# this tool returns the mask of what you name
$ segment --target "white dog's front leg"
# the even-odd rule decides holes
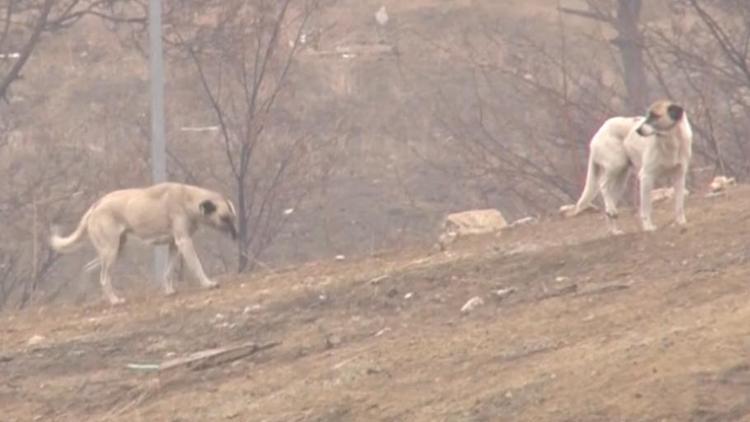
[[[677,224],[684,227],[687,223],[684,210],[685,192],[685,187],[686,169],[681,167],[674,176],[673,181],[675,208],[675,219]]]
[[[650,174],[642,170],[641,169],[640,176],[640,215],[642,223],[642,227],[644,231],[654,231],[655,227],[652,222],[651,217],[652,210],[651,197],[651,191],[653,190],[654,180]]]
[[[201,285],[206,288],[211,288],[219,286],[216,282],[208,278],[205,273],[194,249],[192,241],[189,237],[183,236],[175,239],[176,246],[190,269],[197,278],[198,278]]]

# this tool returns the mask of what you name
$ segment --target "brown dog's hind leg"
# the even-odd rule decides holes
[[[126,301],[117,295],[114,290],[111,283],[111,270],[117,259],[121,247],[124,243],[125,234],[123,229],[113,221],[105,216],[98,216],[92,215],[89,224],[88,232],[91,240],[98,253],[101,267],[100,276],[100,282],[105,296],[112,305],[122,304]]]

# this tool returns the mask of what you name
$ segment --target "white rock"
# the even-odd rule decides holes
[[[335,260],[340,261],[342,261],[346,259],[345,255],[342,255],[340,254],[335,256]]]
[[[389,17],[386,10],[386,8],[383,4],[378,10],[375,14],[375,18],[378,24],[382,25],[386,25],[389,21]]]
[[[409,292],[404,295],[404,299],[409,300],[407,299],[411,299],[414,295],[414,293],[413,292]]]
[[[521,225],[525,225],[532,224],[537,222],[536,218],[531,216],[527,216],[527,217],[522,218],[515,221],[510,224],[510,227],[516,227]]]
[[[33,335],[27,342],[28,347],[29,346],[33,346],[38,345],[47,339],[43,336],[39,335]]]
[[[260,310],[261,309],[261,305],[259,304],[255,304],[247,306],[243,309],[243,314],[247,314],[251,312]]]
[[[656,188],[651,191],[651,198],[653,203],[655,203],[670,199],[674,196],[674,189],[670,187],[668,188]]]
[[[515,292],[515,288],[509,287],[511,288],[506,288],[495,290],[494,293],[498,298],[504,298]]]
[[[462,313],[466,313],[470,312],[479,306],[483,305],[484,303],[483,299],[479,296],[475,296],[470,299],[462,306],[461,311]]]
[[[440,248],[444,250],[446,246],[454,241],[459,237],[471,235],[478,235],[498,232],[508,226],[507,222],[501,212],[496,209],[477,209],[449,214],[442,220],[442,229],[438,240]]]
[[[723,191],[732,186],[736,186],[736,180],[732,177],[720,176],[716,176],[713,180],[710,185],[711,191],[715,193]]]
[[[378,337],[392,330],[391,329],[390,327],[384,327],[384,328],[380,330],[373,335],[376,337]]]

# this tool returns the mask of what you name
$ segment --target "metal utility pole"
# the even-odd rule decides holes
[[[158,183],[166,181],[166,157],[165,134],[164,101],[164,71],[162,37],[162,7],[161,0],[149,0],[149,54],[150,76],[151,110],[151,156],[152,178],[153,183]],[[157,280],[163,275],[166,267],[167,257],[167,250],[163,246],[156,248],[154,256],[154,270]]]

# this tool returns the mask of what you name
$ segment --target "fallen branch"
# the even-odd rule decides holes
[[[183,367],[194,370],[200,370],[231,362],[251,355],[263,350],[269,349],[278,346],[282,342],[273,342],[260,345],[252,342],[235,346],[211,349],[206,350],[194,353],[186,357],[178,358],[163,362],[159,365],[159,370],[163,371],[175,368]]]
[[[157,364],[147,363],[132,363],[127,365],[128,368],[137,370],[156,371],[164,371],[176,368],[185,368],[195,370],[200,370],[232,362],[264,350],[278,346],[282,342],[273,342],[262,344],[250,342],[238,345],[204,350],[190,354],[190,355],[165,361]]]

